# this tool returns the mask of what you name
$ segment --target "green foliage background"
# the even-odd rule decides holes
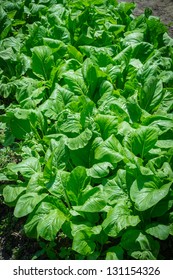
[[[5,131],[2,144],[6,147],[13,147],[21,161],[1,167],[0,179],[2,183],[4,202],[14,208],[14,214],[16,218],[27,217],[24,227],[27,236],[39,240],[47,240],[51,244],[58,238],[68,238],[72,243],[68,257],[80,259],[159,259],[160,241],[165,240],[173,233],[173,192],[172,188],[173,174],[172,168],[173,142],[173,39],[167,35],[166,28],[157,17],[153,17],[147,9],[144,15],[135,18],[132,14],[135,4],[104,0],[88,1],[52,0],[22,1],[4,1],[0,8],[0,72],[1,88],[0,119],[1,131]],[[64,248],[62,244],[61,252],[60,257]]]

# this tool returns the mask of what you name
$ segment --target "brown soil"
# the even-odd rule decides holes
[[[13,209],[10,208],[3,203],[2,198],[0,198],[1,219],[0,226],[0,260],[10,260],[21,259],[30,260],[34,256],[36,252],[40,250],[40,247],[36,240],[31,240],[27,238],[23,231],[23,226],[24,220],[19,220],[13,216]]]
[[[119,2],[134,2],[136,3],[136,7],[134,11],[134,15],[138,15],[142,14],[145,10],[145,8],[150,8],[152,11],[154,16],[156,16],[160,17],[161,21],[166,24],[168,28],[168,32],[171,37],[173,37],[173,0],[135,0],[130,0],[122,1],[124,0],[119,0]]]

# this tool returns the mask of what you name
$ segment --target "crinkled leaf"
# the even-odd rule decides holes
[[[140,221],[140,220],[139,216],[135,215],[133,215],[127,205],[123,205],[122,203],[118,203],[116,206],[109,211],[105,220],[103,221],[102,226],[104,230],[108,235],[109,236],[116,237],[120,232],[120,231],[124,229],[132,226],[136,226]]]
[[[139,230],[135,229],[128,229],[123,235],[120,243],[123,248],[123,249],[127,250],[128,254],[136,258],[137,259],[156,259],[159,251],[159,243],[150,236],[148,235],[146,235]]]
[[[43,220],[49,216],[50,212],[54,213],[54,218],[51,223],[50,225],[48,220],[46,224],[49,224],[51,230],[45,235],[45,239],[50,237],[53,235],[51,234],[56,234],[56,228],[57,230],[56,221],[55,212],[59,214],[60,219],[59,220],[60,223],[66,215],[66,209],[64,209],[64,204],[62,207],[62,203],[56,198],[55,199],[51,196],[47,196],[40,204],[37,209],[36,209],[31,213],[29,214],[28,218],[24,227],[26,233],[29,237],[33,237],[38,238],[38,232],[37,228],[38,224],[42,225],[42,222],[43,224],[44,231],[42,232],[43,236],[46,232],[46,226],[43,222]],[[41,231],[40,227],[39,225],[39,230]]]
[[[66,144],[70,150],[77,150],[82,148],[86,146],[91,138],[92,138],[92,131],[87,128],[81,133],[81,134],[76,137],[72,138],[68,138],[66,142]]]
[[[100,130],[102,138],[105,139],[109,138],[112,134],[116,134],[117,133],[117,129],[118,121],[117,117],[108,115],[98,114],[95,119],[95,122],[98,123]]]
[[[140,155],[143,158],[154,146],[158,138],[158,132],[156,128],[148,127],[140,127],[131,133],[129,137],[128,135],[127,141],[126,143],[128,148],[136,155]]]
[[[130,31],[132,32],[128,32],[128,33],[125,37],[123,41],[124,46],[133,45],[134,45],[143,41],[144,34],[142,33],[144,32],[138,31]]]
[[[30,192],[23,195],[19,198],[15,207],[14,214],[17,218],[25,216],[32,212],[38,204],[40,202],[49,194],[44,193],[40,194],[34,192]]]
[[[68,51],[71,57],[75,58],[77,60],[81,63],[83,62],[83,57],[81,53],[79,53],[81,52],[77,50],[74,46],[70,45],[68,47]]]
[[[50,73],[52,68],[54,64],[54,61],[51,48],[50,48],[47,46],[37,46],[32,49],[32,69],[35,75],[42,79],[47,80],[49,80]]]
[[[26,188],[22,186],[8,185],[3,189],[3,196],[6,203],[10,203],[15,201],[19,196],[20,195],[26,190]]]
[[[130,190],[130,196],[132,200],[135,204],[135,208],[139,211],[144,211],[150,208],[155,205],[167,195],[171,186],[172,183],[169,183],[161,185],[160,184],[153,176],[139,176],[134,182],[131,187]]]
[[[55,239],[57,233],[61,228],[66,219],[66,218],[63,212],[62,212],[58,209],[52,209],[48,214],[43,216],[40,220],[37,226],[37,228],[38,236],[39,236],[45,239],[45,240],[52,241]]]
[[[73,205],[74,204],[78,204],[78,201],[80,196],[83,189],[85,189],[85,188],[88,183],[88,179],[87,175],[86,170],[85,168],[81,166],[77,166],[70,174],[69,180],[68,180],[66,188],[67,194],[70,199]]]
[[[64,74],[64,79],[65,83],[68,87],[68,89],[78,95],[87,95],[87,88],[82,77],[81,76],[76,74],[72,71],[67,71],[69,72]]]
[[[119,162],[124,159],[122,148],[121,144],[120,143],[113,134],[110,137],[103,142],[96,148],[94,153],[95,155],[95,159],[100,162],[110,162],[113,166],[117,164]]]
[[[97,72],[96,68],[93,64],[91,60],[92,59],[87,58],[84,62],[83,64],[82,71],[84,79],[89,88],[89,92],[88,95],[91,96],[92,96],[96,88],[97,84]]]
[[[28,159],[24,160],[21,162],[17,164],[10,167],[10,169],[14,172],[20,172],[24,177],[29,178],[34,174],[41,171],[41,167],[38,159],[34,157],[29,157]]]
[[[170,229],[169,226],[170,225],[166,225],[158,223],[147,224],[145,231],[147,231],[145,232],[161,240],[166,240],[168,238]]]
[[[50,168],[50,172],[53,167],[55,167],[58,169],[63,169],[66,165],[67,160],[68,156],[68,153],[67,148],[65,144],[63,139],[62,138],[58,141],[51,139],[50,143],[50,147],[47,151],[45,158],[47,165],[46,163],[47,168]]]
[[[172,118],[162,115],[149,115],[151,116],[147,116],[143,121],[143,125],[155,127],[157,128],[157,127],[162,131],[166,131],[168,129],[172,129],[173,127],[173,122]]]
[[[86,231],[82,231],[80,232],[79,232],[75,235],[73,240],[72,249],[82,255],[89,255],[93,253],[95,249],[96,246],[94,241],[84,232]]]
[[[69,179],[70,173],[67,172],[62,170],[58,170],[55,176],[56,177],[51,177],[49,182],[47,184],[48,191],[53,195],[57,197],[64,195],[66,186]]]
[[[140,104],[142,108],[149,112],[153,110],[161,101],[163,97],[163,87],[162,82],[157,79],[156,77],[150,76],[146,81],[142,90],[141,91],[140,100]]]
[[[73,133],[76,137],[76,133],[79,134],[81,129],[80,118],[79,114],[70,113],[70,112],[64,110],[59,116],[58,119],[57,127],[58,131],[59,133],[59,131],[70,137],[73,137]]]
[[[103,198],[103,194],[100,194],[98,191],[95,196],[94,194],[89,197],[91,198],[88,198],[82,206],[74,206],[74,209],[78,211],[85,212],[93,213],[95,212],[99,212],[103,210],[106,205],[106,201],[104,197]]]
[[[99,178],[106,177],[109,173],[112,168],[113,170],[113,166],[108,162],[103,162],[95,164],[92,167],[87,170],[88,177],[89,176],[93,178]]]
[[[165,140],[159,140],[156,142],[156,146],[163,149],[166,148],[164,149],[168,149],[173,147],[173,140],[171,139],[167,139]]]

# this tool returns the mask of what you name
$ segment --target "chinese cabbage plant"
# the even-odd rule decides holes
[[[13,147],[22,159],[17,163],[9,163],[1,169],[0,178],[2,183],[4,200],[7,205],[14,207],[14,214],[16,218],[26,217],[24,227],[25,232],[28,237],[51,242],[61,238],[62,248],[57,248],[57,253],[63,250],[63,238],[69,240],[71,258],[96,259],[158,259],[160,243],[173,235],[173,157],[173,40],[168,34],[166,28],[157,17],[152,16],[148,11],[138,17],[134,17],[132,12],[136,4],[104,0],[41,0],[35,1],[21,0],[19,1],[3,1],[0,10],[0,23],[1,31],[0,40],[1,125],[5,132],[3,145]]]

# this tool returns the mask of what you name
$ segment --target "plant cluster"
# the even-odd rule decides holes
[[[173,40],[167,33],[165,27],[159,18],[152,16],[149,10],[138,17],[131,15],[136,4],[106,0],[21,0],[19,1],[3,1],[0,8],[0,48],[1,114],[0,121],[5,129],[4,146],[14,147],[22,160],[18,163],[9,163],[1,169],[0,180],[4,182],[3,195],[5,203],[14,208],[14,214],[16,218],[26,217],[24,229],[28,237],[51,242],[65,238],[71,241],[70,254],[74,253],[75,258],[94,259],[158,259],[160,242],[173,234],[173,172],[172,168],[173,160]],[[62,241],[61,254],[65,248]]]

